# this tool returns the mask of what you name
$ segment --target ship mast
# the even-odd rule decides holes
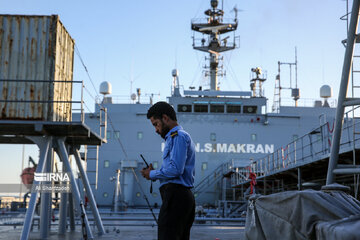
[[[236,48],[235,40],[239,38],[234,35],[232,44],[227,41],[230,36],[223,37],[220,35],[227,33],[235,31],[237,28],[237,10],[238,9],[234,8],[235,12],[235,17],[233,22],[224,23],[223,20],[224,11],[222,9],[218,9],[218,0],[211,0],[211,9],[206,10],[204,13],[208,16],[205,21],[201,21],[198,19],[193,19],[191,26],[194,32],[193,41],[193,49],[209,53],[209,58],[205,58],[209,61],[209,66],[205,66],[206,70],[205,72],[205,76],[210,76],[210,90],[218,90],[218,76],[223,76],[226,74],[222,70],[222,66],[219,66],[219,62],[224,58],[218,56],[222,52],[232,50]],[[195,37],[195,32],[203,34],[203,37],[200,39]],[[205,39],[205,35],[207,35],[207,39]]]

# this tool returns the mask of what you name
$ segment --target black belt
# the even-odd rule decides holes
[[[168,188],[179,188],[190,189],[193,187],[188,187],[181,184],[172,183],[168,183],[166,184],[165,184],[160,187],[160,191],[163,191],[167,189]]]

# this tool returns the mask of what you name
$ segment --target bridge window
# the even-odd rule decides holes
[[[187,105],[181,104],[181,105],[179,104],[177,109],[179,113],[180,112],[192,112],[192,105]]]
[[[252,114],[256,114],[257,110],[257,106],[244,106],[243,112],[245,113]]]
[[[240,113],[241,111],[241,105],[227,105],[227,113]]]
[[[215,113],[224,113],[224,105],[219,105],[211,104],[210,107],[210,112]]]
[[[194,107],[194,112],[208,112],[208,105],[202,104],[195,104]]]

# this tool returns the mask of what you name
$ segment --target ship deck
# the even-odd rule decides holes
[[[216,239],[223,240],[231,240],[236,239],[243,240],[245,239],[244,232],[244,226],[223,226],[219,225],[213,226],[197,226],[192,226],[190,239],[203,240],[212,240]],[[95,236],[95,238],[100,240],[105,239],[116,239],[139,240],[145,239],[152,240],[157,240],[157,228],[150,226],[140,226],[120,226],[104,227],[108,233],[102,236]],[[0,239],[12,240],[13,239],[19,239],[21,232],[21,227],[14,228],[9,226],[10,227],[0,227]],[[80,231],[68,232],[64,235],[58,235],[55,228],[52,228],[50,233],[49,240],[58,240],[56,239],[68,240],[83,239]],[[41,239],[38,231],[34,231],[30,233],[30,239],[34,240]]]
[[[102,209],[101,216],[106,234],[98,237],[93,217],[88,211],[92,232],[95,238],[100,240],[105,239],[125,239],[129,240],[146,239],[157,239],[157,227],[155,222],[151,215],[150,211],[146,211],[143,209],[128,209],[128,211],[116,213]],[[191,232],[191,239],[202,240],[212,240],[217,239],[221,240],[244,239],[244,227],[245,229],[244,219],[208,218],[196,217]],[[0,239],[12,240],[12,239],[20,239],[23,223],[24,212],[14,212],[8,211],[0,213]],[[68,223],[67,230],[65,235],[58,235],[58,215],[57,210],[51,223],[49,240],[66,239],[72,240],[77,239],[83,239],[81,228],[81,219],[76,217],[75,220],[75,231],[71,231]],[[41,239],[39,225],[40,217],[35,215],[33,222],[29,238],[31,240]],[[158,209],[154,209],[155,215],[158,215]],[[201,219],[206,219],[205,221]]]

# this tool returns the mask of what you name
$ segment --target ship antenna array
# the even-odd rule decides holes
[[[297,67],[298,63],[297,58],[297,49],[295,46],[295,62],[282,62],[278,61],[278,74],[276,75],[275,82],[274,98],[273,103],[272,111],[275,112],[279,112],[281,105],[281,91],[282,89],[286,89],[291,90],[291,94],[293,98],[296,108],[298,105],[298,100],[300,97],[300,90],[298,87]],[[289,87],[282,87],[281,84],[281,65],[285,65],[289,67],[289,72],[290,76],[289,81]],[[293,87],[293,82],[292,78],[293,76],[292,71],[294,66],[295,70],[295,87]]]
[[[233,22],[223,22],[224,13],[223,9],[218,9],[218,0],[211,0],[211,9],[206,10],[204,14],[208,16],[205,20],[193,19],[191,25],[193,31],[193,49],[204,52],[209,53],[209,57],[204,59],[209,61],[209,66],[204,66],[205,70],[205,77],[210,77],[210,90],[218,90],[218,77],[222,77],[225,76],[225,71],[222,70],[223,66],[219,64],[223,58],[219,56],[221,52],[232,50],[238,47],[240,44],[236,44],[239,38],[238,36],[235,36],[235,31],[237,28],[237,13],[238,11],[236,7],[234,7],[235,14],[235,18]],[[222,39],[222,34],[231,33],[229,32],[234,32],[233,41],[228,43],[229,35],[223,37]],[[198,38],[196,32],[202,34],[202,38]]]

